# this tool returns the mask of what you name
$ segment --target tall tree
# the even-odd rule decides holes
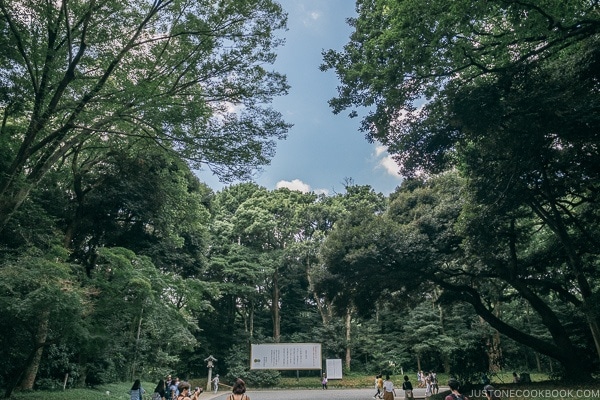
[[[9,398],[18,384],[21,389],[32,390],[43,353],[51,344],[57,344],[66,338],[73,338],[79,330],[82,316],[87,311],[88,293],[73,280],[71,274],[71,266],[66,261],[67,253],[57,245],[43,251],[35,248],[14,260],[5,260],[0,271],[0,280],[2,288],[0,299],[2,326],[0,333],[3,343],[12,343],[0,351],[3,361],[0,372],[6,385],[5,397]]]
[[[568,298],[587,316],[597,353],[600,358],[600,334],[598,314],[595,306],[598,293],[594,288],[600,274],[596,262],[598,246],[593,238],[598,226],[596,197],[600,184],[597,165],[599,161],[598,77],[600,21],[597,2],[525,1],[454,2],[450,13],[443,1],[431,1],[425,9],[416,1],[368,1],[358,2],[359,17],[351,22],[355,30],[343,52],[327,51],[323,68],[335,68],[342,82],[338,97],[330,102],[336,113],[353,106],[373,106],[373,110],[362,122],[369,138],[386,144],[406,174],[441,171],[454,165],[468,176],[475,203],[481,204],[487,216],[504,216],[504,238],[507,252],[510,235],[518,235],[519,217],[526,206],[534,216],[534,220],[550,232],[561,254],[545,267],[548,274],[564,270],[568,286],[577,288],[577,294]],[[512,255],[505,259],[505,269],[512,269],[519,279],[525,278],[528,263],[519,251],[508,251]],[[554,282],[545,284],[536,279],[522,283],[521,294],[536,292],[542,286],[558,295],[565,295],[565,286]],[[544,307],[537,295],[529,298],[532,306]],[[517,229],[509,233],[511,217]],[[565,333],[554,330],[556,335],[564,337]]]
[[[284,252],[286,248],[296,241],[301,232],[301,228],[297,216],[303,205],[309,204],[314,201],[315,195],[302,193],[284,188],[269,192],[265,190],[255,192],[253,196],[240,205],[235,215],[236,232],[240,233],[241,243],[264,253],[269,260],[268,265],[272,271],[268,285],[271,292],[270,308],[273,325],[273,339],[278,343],[281,335],[281,320],[280,309],[283,267],[285,267],[284,258]]]
[[[280,5],[268,0],[182,2],[171,0],[118,2],[61,1],[52,3],[16,2],[1,0],[0,5],[0,42],[5,50],[0,54],[2,79],[0,84],[2,119],[0,139],[3,154],[2,173],[0,177],[0,231],[6,224],[42,177],[75,147],[146,138],[157,143],[167,150],[178,152],[195,166],[207,165],[225,178],[248,176],[249,172],[268,161],[273,152],[274,140],[285,136],[288,126],[268,104],[274,96],[286,93],[285,77],[264,68],[275,60],[273,50],[279,43],[273,32],[285,27],[286,17]]]
[[[338,315],[344,319],[345,335],[345,367],[350,369],[352,341],[352,319],[356,312],[358,302],[361,310],[374,309],[378,295],[374,295],[373,286],[364,285],[359,276],[352,272],[352,278],[348,279],[346,275],[352,270],[352,262],[361,255],[351,254],[354,246],[363,238],[373,239],[371,228],[379,223],[378,215],[382,213],[386,205],[386,199],[381,193],[377,193],[369,185],[355,185],[351,182],[346,182],[346,193],[339,196],[339,202],[343,210],[331,233],[327,238],[320,250],[320,258],[331,274],[320,281],[319,288],[331,299],[335,299],[336,310]],[[369,252],[374,248],[370,248],[363,253],[368,261],[364,261],[363,267],[372,269],[371,273],[381,269],[376,260],[378,255]]]

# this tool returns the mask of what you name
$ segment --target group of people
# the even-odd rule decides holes
[[[425,397],[429,397],[433,394],[437,394],[439,392],[439,388],[437,376],[436,372],[432,371],[424,373],[420,369],[417,373],[418,388],[426,388]]]
[[[152,400],[198,400],[199,395],[203,392],[203,388],[197,387],[192,391],[191,386],[188,382],[182,381],[177,377],[173,378],[169,374],[164,380],[160,379],[152,395]],[[246,393],[246,387],[245,382],[241,379],[237,379],[232,388],[232,393],[227,400],[250,400]],[[142,396],[146,391],[142,388],[140,380],[136,379],[130,391],[130,400],[142,400]],[[212,382],[215,387],[215,394],[218,389],[219,378],[217,374]]]
[[[376,393],[373,397],[374,399],[393,400],[396,394],[393,382],[389,379],[391,378],[387,374],[384,381],[381,374],[375,377],[375,385]],[[426,391],[426,398],[430,396],[434,390],[436,395],[439,391],[437,376],[434,371],[425,375],[424,384]],[[468,400],[468,398],[459,392],[460,385],[458,381],[454,379],[449,379],[448,384],[451,393],[447,395],[444,400]],[[402,387],[405,394],[405,400],[414,400],[413,387],[408,376],[405,375]],[[484,390],[487,400],[499,400],[494,394],[494,389],[491,385],[487,385]],[[429,390],[427,387],[428,385],[432,387]]]
[[[385,380],[384,380],[382,375],[377,375],[375,378],[375,385],[376,393],[373,397],[374,399],[393,400],[396,395],[394,384],[391,380],[389,375],[386,375]],[[404,390],[406,400],[414,400],[413,392],[413,388],[408,376],[404,376],[404,381],[402,385],[402,389]]]
[[[152,400],[197,400],[199,395],[203,392],[202,388],[196,387],[193,392],[189,383],[184,381],[180,381],[178,377],[172,378],[170,374],[164,380],[160,379],[152,395]],[[139,378],[134,383],[130,391],[130,400],[142,400],[142,396],[145,392],[141,385]]]

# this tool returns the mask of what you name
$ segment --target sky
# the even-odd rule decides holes
[[[278,56],[273,69],[286,75],[291,88],[288,95],[276,98],[272,104],[273,108],[282,113],[285,121],[293,125],[286,140],[277,142],[276,154],[271,163],[256,174],[254,182],[271,190],[282,187],[308,192],[331,194],[344,192],[344,183],[349,179],[357,185],[369,185],[376,191],[388,196],[401,182],[402,178],[397,172],[397,167],[380,144],[368,142],[359,130],[360,118],[348,118],[348,111],[334,115],[327,102],[336,95],[339,82],[333,70],[321,72],[318,67],[322,62],[322,50],[341,50],[348,40],[351,30],[345,20],[355,15],[354,0],[279,0],[288,15],[288,30],[279,34],[287,41],[277,52]],[[200,171],[197,176],[215,191],[219,191],[226,186],[208,171]]]

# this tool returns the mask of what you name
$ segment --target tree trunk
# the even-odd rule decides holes
[[[33,356],[26,367],[22,380],[19,386],[19,389],[24,390],[32,390],[34,385],[35,379],[36,378],[48,333],[49,323],[49,310],[43,310],[39,318],[35,339],[35,348]]]
[[[273,327],[273,338],[275,343],[279,343],[280,339],[280,311],[279,307],[280,295],[280,289],[278,285],[278,270],[276,269],[273,275],[272,305],[271,306],[272,319]]]
[[[345,329],[346,333],[345,334],[346,344],[345,365],[347,370],[350,371],[351,363],[351,325],[352,313],[352,309],[350,306],[346,309],[345,324]]]
[[[548,226],[556,235],[562,244],[567,256],[566,263],[571,271],[573,272],[583,300],[582,309],[587,319],[594,340],[597,359],[600,359],[600,318],[594,310],[594,306],[588,303],[594,299],[594,292],[584,272],[586,270],[584,262],[573,237],[572,236],[561,212],[557,201],[554,197],[551,189],[545,186],[543,193],[543,197],[547,200],[551,211],[547,211],[541,203],[531,200],[530,205],[533,210]],[[545,178],[543,182],[549,182]],[[593,236],[589,232],[587,236]],[[544,170],[544,177],[547,178],[546,175]]]
[[[589,326],[594,340],[596,351],[600,359],[600,325],[596,316],[588,312],[586,316],[588,321]],[[587,306],[586,309],[593,306]],[[584,303],[588,303],[587,301]]]
[[[490,335],[485,338],[486,342],[486,352],[488,357],[488,361],[489,371],[496,373],[500,371],[502,367],[501,363],[502,357],[501,341],[500,334],[497,330],[493,330],[495,331]],[[494,306],[494,315],[498,318],[500,318],[500,311],[499,304],[496,302]],[[485,324],[485,320],[480,316],[480,321]]]
[[[144,307],[142,305],[140,312],[137,329],[136,336],[134,351],[134,355],[131,370],[131,380],[136,379],[137,375],[137,366],[139,349],[139,345],[141,334]]]
[[[554,343],[548,342],[521,331],[506,323],[494,315],[482,302],[475,290],[469,287],[463,287],[463,296],[471,303],[474,308],[476,313],[502,334],[541,353],[558,360],[564,367],[566,376],[565,377],[572,381],[590,380],[590,370],[578,355],[569,337],[560,324],[560,321],[555,321],[556,317],[551,310],[546,310],[546,315],[541,316],[543,324],[547,327],[552,336]],[[540,309],[548,305],[532,304],[533,308],[540,314]],[[452,288],[440,281],[438,283],[448,288]],[[531,293],[526,297],[531,297]]]
[[[332,307],[330,303],[320,297],[316,291],[313,279],[310,272],[310,263],[307,263],[306,270],[306,275],[308,284],[308,288],[314,300],[322,320],[324,326],[328,325],[331,320],[332,315],[331,312]]]
[[[30,191],[30,188],[26,186],[10,197],[0,197],[0,233],[2,232],[15,213],[28,196]]]
[[[253,337],[254,327],[254,302],[252,299],[250,303],[249,318],[249,335],[251,339]]]
[[[541,363],[541,361],[540,356],[538,352],[536,352],[534,353],[536,361],[537,372],[540,373],[542,372]]]

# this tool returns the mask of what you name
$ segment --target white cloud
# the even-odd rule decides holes
[[[320,12],[316,11],[313,11],[309,13],[309,16],[311,19],[316,21],[317,20],[321,17],[322,14]]]
[[[384,146],[377,146],[375,149],[375,157],[377,160],[377,168],[383,168],[388,174],[396,177],[401,178],[399,171],[399,167],[395,160],[387,152],[387,148]]]
[[[298,8],[298,12],[300,16],[300,19],[305,28],[314,29],[319,27],[323,16],[323,12],[313,7],[314,7],[319,5],[300,4]]]
[[[399,168],[398,164],[392,159],[392,156],[388,155],[387,156],[383,158],[379,161],[379,165],[384,168],[387,172],[389,175],[400,177]]]
[[[276,187],[277,189],[282,188],[287,188],[291,190],[294,190],[299,191],[303,193],[307,193],[311,191],[310,185],[307,184],[298,179],[295,179],[291,181],[280,180],[282,181],[277,182]]]
[[[299,191],[305,193],[313,192],[317,194],[323,194],[328,195],[329,191],[325,189],[318,189],[312,190],[310,186],[299,179],[295,179],[291,181],[282,180],[276,183],[276,189],[283,188],[287,188],[291,190]]]
[[[377,158],[378,157],[387,152],[387,148],[384,146],[377,146],[375,150],[375,154]]]

